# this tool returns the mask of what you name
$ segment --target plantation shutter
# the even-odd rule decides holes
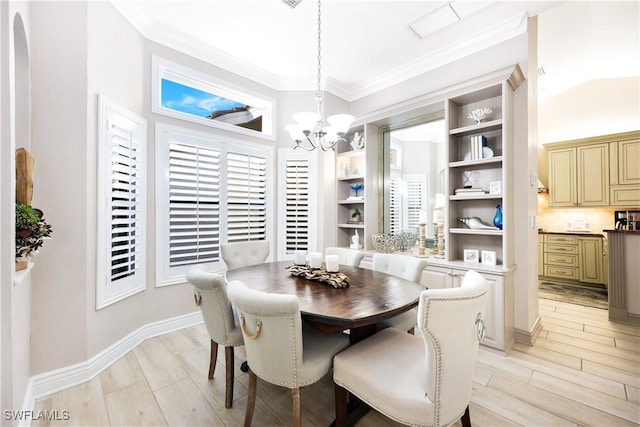
[[[309,160],[305,159],[287,159],[285,163],[285,179],[286,203],[285,236],[286,254],[294,254],[296,250],[309,250],[309,225],[310,181],[310,169]]]
[[[111,144],[111,225],[111,262],[110,281],[114,282],[133,275],[141,268],[139,246],[142,236],[141,223],[144,219],[141,214],[143,177],[140,168],[143,160],[141,156],[141,142],[139,136],[135,131],[119,126],[118,121],[108,120],[108,138]]]
[[[389,234],[397,234],[401,232],[401,180],[399,177],[391,177],[390,182],[389,188],[390,200],[390,206],[389,221],[390,227]]]
[[[228,242],[255,240],[264,240],[266,236],[266,158],[262,156],[228,152],[227,157],[227,216]]]
[[[215,262],[219,260],[220,233],[220,173],[221,155],[219,150],[174,143],[169,147],[169,266],[172,267],[203,262]]]
[[[407,222],[406,229],[413,232],[417,232],[419,225],[420,214],[424,207],[425,181],[423,176],[414,176],[416,177],[407,176],[405,177],[406,187],[406,202]]]

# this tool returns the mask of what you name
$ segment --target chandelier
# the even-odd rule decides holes
[[[335,145],[341,141],[345,141],[344,136],[349,129],[354,117],[348,114],[338,114],[328,117],[327,120],[330,126],[326,126],[323,117],[323,103],[324,99],[321,87],[321,2],[318,0],[318,23],[317,34],[318,38],[317,51],[317,85],[315,97],[316,108],[316,112],[298,112],[292,116],[296,123],[287,126],[286,129],[296,144],[294,148],[300,148],[307,151],[312,151],[319,147],[324,151],[335,150]]]

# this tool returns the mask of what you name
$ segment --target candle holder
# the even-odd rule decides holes
[[[420,222],[419,227],[419,242],[418,257],[427,257],[426,252],[425,242],[426,234],[426,224]]]

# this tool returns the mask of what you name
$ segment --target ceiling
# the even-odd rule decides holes
[[[539,14],[539,63],[547,73],[539,82],[540,91],[555,94],[579,80],[618,74],[638,75],[640,55],[629,55],[638,52],[638,2],[622,2],[622,11],[612,16],[610,2],[476,1],[324,0],[322,4],[322,65],[323,87],[349,102],[526,32],[527,16]],[[132,1],[113,1],[116,8],[146,37],[278,90],[311,90],[316,88],[317,58],[317,4],[315,0],[304,0],[294,8],[282,0]],[[606,70],[608,61],[597,61],[601,51],[607,56],[616,55],[635,59],[616,61],[616,70]],[[582,68],[577,80],[574,64],[567,64],[567,52],[573,52],[580,51],[577,63]],[[636,18],[630,33],[617,19],[628,20]],[[617,47],[613,55],[607,41],[613,37]],[[451,23],[442,26],[450,16],[454,17]],[[631,66],[632,71],[622,70],[621,66]],[[596,20],[598,25],[592,25],[588,20]]]

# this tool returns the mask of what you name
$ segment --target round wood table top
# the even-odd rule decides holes
[[[426,289],[422,285],[383,273],[363,268],[340,265],[340,272],[346,274],[350,280],[350,285],[343,288],[335,288],[331,285],[291,275],[286,267],[292,265],[292,261],[282,261],[261,264],[227,271],[226,276],[228,281],[240,280],[248,287],[255,290],[272,293],[296,295],[299,300],[301,313],[306,321],[315,327],[328,333],[350,328],[353,334],[352,341],[358,339],[360,334],[368,335],[375,330],[376,322],[390,318],[417,306],[420,293]]]

